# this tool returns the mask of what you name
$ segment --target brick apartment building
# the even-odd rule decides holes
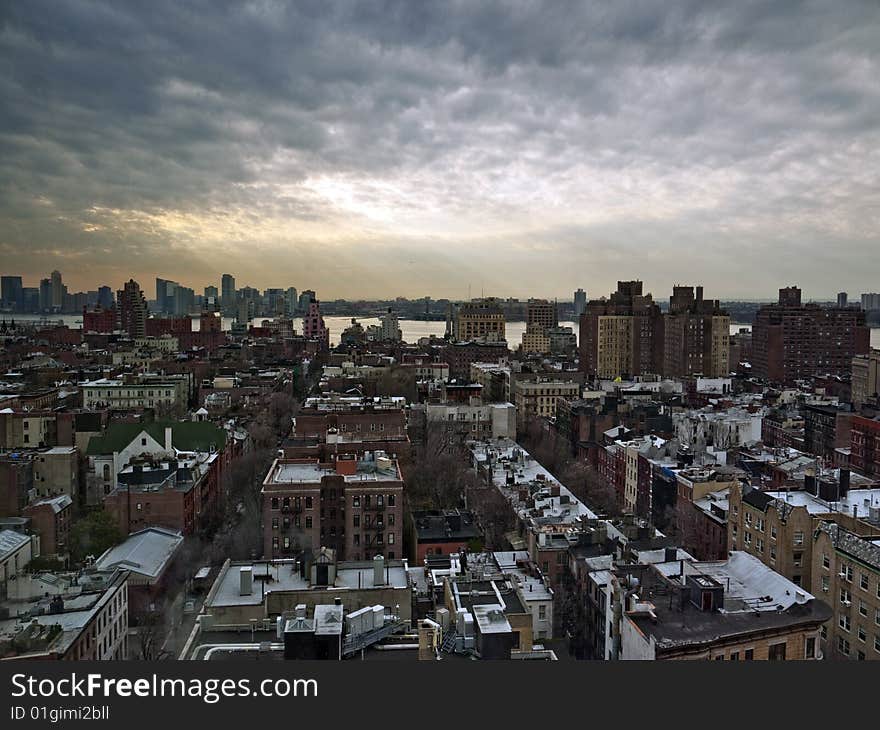
[[[851,375],[853,356],[869,353],[870,330],[866,325],[865,312],[857,307],[823,307],[813,303],[802,304],[801,291],[797,286],[779,289],[779,302],[761,307],[758,311],[753,328],[752,343],[753,350],[752,365],[754,375],[776,383],[789,384],[797,380],[826,375],[847,377]]]
[[[804,446],[805,450],[825,460],[830,464],[834,462],[835,450],[839,448],[848,448],[851,444],[851,426],[853,415],[851,411],[840,407],[819,405],[805,405],[802,409],[804,421]]]
[[[342,560],[368,560],[380,554],[392,560],[403,555],[403,503],[404,485],[397,461],[381,452],[374,452],[367,458],[359,459],[353,455],[339,455],[331,464],[309,459],[276,459],[264,480],[262,491],[262,504],[265,558],[294,557],[307,549],[316,552],[322,547],[332,548]]]
[[[38,500],[24,508],[21,515],[30,519],[31,530],[40,536],[40,555],[56,555],[66,553],[69,542],[69,536],[73,515],[73,501],[69,495],[64,494],[60,496]]]
[[[854,416],[851,422],[850,446],[851,450],[851,466],[857,471],[868,476],[880,477],[880,419],[861,416]]]
[[[660,372],[662,367],[662,348],[655,346],[662,334],[661,310],[650,294],[643,294],[642,281],[619,281],[616,291],[607,299],[591,300],[580,320],[580,366],[590,377],[613,378]]]

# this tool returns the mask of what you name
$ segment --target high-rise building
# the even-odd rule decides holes
[[[295,287],[289,287],[285,292],[284,298],[285,302],[285,314],[289,317],[294,316],[297,310],[298,305],[297,290]]]
[[[680,377],[698,374],[711,378],[726,376],[730,374],[729,351],[729,315],[721,309],[719,300],[703,300],[703,287],[675,286],[670,301],[669,312],[662,318],[663,374],[670,377]]]
[[[132,279],[125,283],[124,288],[117,291],[117,309],[119,320],[119,329],[125,331],[132,337],[142,337],[146,336],[147,304],[143,293],[138,283]]]
[[[230,315],[235,314],[236,304],[236,297],[235,278],[230,274],[223,274],[221,280],[221,306],[224,314]]]
[[[114,305],[114,298],[112,289],[108,286],[100,286],[97,291],[97,299],[96,304],[104,309],[111,309]]]
[[[837,307],[848,307],[848,296],[847,292],[841,292],[837,294]]]
[[[285,313],[285,291],[280,288],[267,288],[264,293],[265,315],[273,317],[278,316],[283,316]]]
[[[316,299],[316,293],[312,290],[305,290],[299,295],[298,305],[298,309],[301,314],[304,314],[308,311],[310,303]]]
[[[619,281],[617,289],[610,297],[588,302],[580,321],[580,367],[591,377],[609,378],[626,377],[650,373],[659,373],[662,367],[662,321],[660,309],[650,294],[643,294],[642,281]]]
[[[880,310],[880,293],[863,293],[861,296],[861,308],[866,311],[871,311]]]
[[[312,299],[303,317],[303,335],[308,339],[313,339],[318,340],[325,349],[329,347],[329,332],[326,327],[325,323],[320,311],[319,301]]]
[[[2,276],[0,279],[0,305],[5,309],[10,309],[13,311],[22,311],[23,307],[23,293],[22,278],[19,276]]]
[[[53,297],[52,286],[52,281],[48,278],[40,279],[39,290],[39,308],[41,312],[46,312],[52,310],[52,301]]]
[[[60,272],[56,270],[50,274],[51,288],[51,310],[59,312],[64,309],[64,302],[67,291],[66,287],[62,284],[62,276]]]
[[[501,342],[506,340],[505,329],[505,318],[503,304],[500,300],[494,297],[486,297],[459,304],[454,307],[452,319],[452,336],[455,341],[462,342],[476,341]]]
[[[400,330],[400,323],[397,318],[397,313],[392,311],[389,306],[388,311],[379,316],[379,338],[386,342],[399,342],[403,337]]]
[[[574,306],[574,313],[575,317],[579,317],[586,310],[587,294],[581,287],[574,292],[573,304]]]
[[[870,330],[866,325],[865,312],[857,307],[822,307],[815,303],[801,304],[801,289],[795,287],[780,289],[778,303],[763,306],[757,311],[752,338],[753,354],[752,358],[753,374],[776,383],[790,384],[797,380],[826,375],[848,377],[851,373],[853,356],[869,353]]]
[[[167,314],[172,314],[176,313],[176,294],[178,286],[177,282],[156,277],[156,307],[159,312]]]
[[[204,289],[202,308],[210,312],[216,311],[219,306],[219,291],[217,287],[213,286],[206,286]]]

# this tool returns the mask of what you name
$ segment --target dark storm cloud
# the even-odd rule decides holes
[[[441,294],[476,278],[511,293],[561,293],[581,283],[604,290],[616,276],[655,275],[659,289],[684,273],[730,295],[764,293],[791,275],[824,293],[845,284],[867,287],[879,273],[876,256],[863,259],[877,242],[880,96],[877,43],[880,8],[873,2],[613,2],[417,3],[24,2],[4,4],[0,12],[0,247],[7,268],[35,275],[65,260],[114,277],[187,269],[193,281],[239,266],[258,284],[271,285],[279,274],[312,277],[302,285],[348,287],[352,296],[403,284]],[[841,284],[826,282],[827,271],[805,265],[836,250]],[[340,258],[363,257],[347,276],[325,277]],[[547,280],[534,281],[537,260]]]

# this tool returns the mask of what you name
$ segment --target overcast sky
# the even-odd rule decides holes
[[[229,270],[240,285],[315,288],[321,298],[488,295],[568,297],[580,285],[593,297],[608,293],[617,279],[642,278],[657,297],[668,297],[673,283],[704,283],[708,297],[767,297],[784,284],[799,283],[808,298],[880,290],[880,7],[878,0],[798,2],[522,2],[500,3],[338,2],[74,2],[25,0],[0,4],[0,272],[25,276],[27,286],[57,267],[73,290],[136,277],[151,295],[157,274],[200,289]]]

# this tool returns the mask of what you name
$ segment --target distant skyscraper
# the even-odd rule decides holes
[[[133,280],[129,280],[122,290],[117,291],[117,307],[120,329],[126,332],[132,337],[143,337],[146,333],[147,303],[139,284]]]
[[[298,306],[298,300],[297,289],[294,287],[289,287],[285,293],[285,307],[287,316],[291,317],[296,313]]]
[[[55,311],[61,311],[64,307],[64,301],[66,290],[62,282],[62,276],[60,272],[56,270],[50,274],[51,288],[51,308]]]
[[[104,309],[110,309],[114,304],[114,299],[112,289],[108,286],[99,286],[97,293],[97,305]]]
[[[298,308],[300,313],[304,314],[308,311],[310,303],[316,299],[316,293],[312,290],[304,290],[299,297],[299,304]]]
[[[23,293],[22,278],[19,276],[2,276],[0,279],[0,301],[3,307],[16,311],[22,311],[23,307]]]
[[[235,278],[230,274],[223,274],[221,280],[221,303],[224,313],[235,314],[236,287]]]
[[[866,311],[880,310],[880,293],[863,293],[861,296],[861,308]]]
[[[840,292],[837,296],[837,306],[841,308],[848,306],[848,296],[846,292]]]
[[[575,291],[573,301],[575,317],[579,317],[586,310],[587,294],[583,289],[580,288]]]
[[[53,296],[51,279],[45,278],[40,280],[39,289],[39,308],[41,312],[51,311],[52,303]]]

